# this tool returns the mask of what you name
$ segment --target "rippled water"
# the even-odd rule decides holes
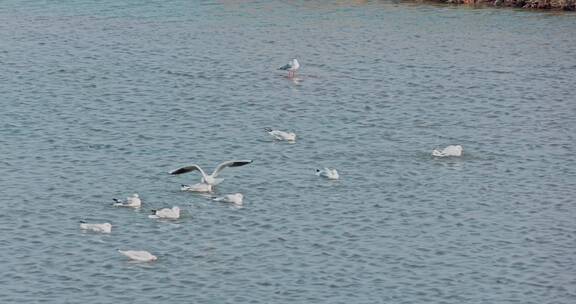
[[[0,6],[0,184],[2,188],[0,222],[0,303],[567,303],[576,303],[576,169],[575,143],[576,15],[402,4],[389,2],[315,1],[28,1],[4,0]],[[168,176],[167,171],[195,162],[209,169],[230,158],[254,159],[253,165],[226,170],[218,194],[241,192],[245,194],[245,208],[232,208],[195,194],[179,192],[179,184],[197,182],[199,175]],[[183,218],[170,222],[147,219],[148,209],[174,205],[183,208]],[[145,202],[141,212],[111,207],[112,197],[122,197],[138,191]],[[154,264],[130,263],[117,249],[146,249],[160,257]],[[432,159],[432,148],[462,143],[466,155],[460,159]],[[266,127],[294,130],[299,138],[295,144],[275,142],[262,130]],[[113,223],[112,235],[80,232],[78,220]],[[276,69],[296,56],[303,68],[294,82]],[[314,168],[326,166],[338,168],[342,180],[333,182],[316,178]]]

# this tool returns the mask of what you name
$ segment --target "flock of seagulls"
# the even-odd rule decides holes
[[[204,193],[211,193],[224,179],[218,177],[225,168],[231,168],[244,166],[252,163],[252,160],[230,160],[220,163],[215,169],[209,176],[199,165],[194,164],[178,168],[169,172],[170,175],[178,175],[197,171],[202,175],[199,183],[189,185],[181,184],[181,191],[186,191]],[[175,220],[180,218],[180,209],[177,205],[171,208],[155,209],[151,210],[152,214],[147,217],[157,219]],[[119,253],[134,261],[143,262],[150,262],[159,259],[148,251],[125,250],[118,250]],[[457,157],[462,156],[463,150],[462,145],[450,145],[442,149],[434,149],[431,156],[438,157]],[[113,226],[109,223],[87,223],[81,220],[80,225],[80,229],[98,233],[111,233]],[[270,128],[265,128],[266,132],[277,140],[293,143],[296,141],[296,134],[292,132],[278,130],[274,130]],[[132,208],[141,208],[142,202],[138,194],[127,197],[124,201],[114,198],[114,206]],[[244,197],[242,193],[234,193],[217,197],[213,197],[212,200],[218,202],[228,203],[238,206],[242,206]],[[337,180],[341,177],[336,169],[326,167],[321,169],[316,169],[316,175],[329,180]],[[296,71],[301,67],[297,59],[293,59],[287,64],[279,68],[279,70],[288,70],[288,78],[294,78]]]
[[[229,160],[219,164],[211,174],[207,175],[201,167],[195,164],[183,167],[170,171],[169,174],[176,175],[197,171],[202,175],[200,183],[192,185],[182,185],[181,190],[185,191],[204,192],[212,192],[216,186],[225,180],[222,178],[218,178],[219,174],[226,168],[238,167],[250,164],[253,160]],[[155,209],[151,210],[152,214],[147,217],[152,219],[175,220],[180,218],[180,209],[177,205],[171,208]],[[119,253],[124,255],[134,261],[143,262],[149,262],[157,260],[157,257],[147,251],[122,250],[118,250]],[[81,220],[80,225],[80,229],[98,233],[111,233],[113,226],[109,223],[87,223]],[[138,194],[134,194],[128,197],[123,201],[113,197],[114,204],[112,205],[118,207],[139,208],[142,206],[142,202]],[[220,197],[214,197],[213,201],[226,203],[230,203],[236,206],[242,206],[243,202],[243,193],[226,194]]]

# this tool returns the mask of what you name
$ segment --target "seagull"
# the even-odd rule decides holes
[[[438,157],[458,156],[462,156],[463,150],[462,146],[460,145],[450,145],[445,148],[441,150],[435,149],[432,151],[432,155]]]
[[[214,198],[213,200],[216,201],[228,203],[231,203],[235,205],[240,206],[243,204],[243,194],[241,193],[234,193],[236,194],[231,194],[225,195],[221,197]]]
[[[316,175],[322,177],[332,180],[337,180],[339,179],[339,175],[336,169],[323,168],[322,170],[320,169],[316,169]]]
[[[195,164],[188,166],[176,169],[168,173],[174,175],[181,174],[190,172],[198,170],[202,174],[202,178],[201,183],[210,185],[211,186],[215,186],[222,182],[224,179],[217,177],[224,168],[229,167],[237,167],[246,165],[252,163],[252,160],[231,160],[220,163],[216,168],[210,175],[207,175],[201,167]],[[197,184],[192,186],[202,187]],[[210,192],[208,191],[199,191],[202,192]]]
[[[124,202],[118,199],[114,198],[113,199],[115,203],[114,202],[114,206],[125,207],[137,208],[141,207],[141,199],[140,199],[138,194],[133,194],[133,196],[129,197],[126,198],[126,202]]]
[[[180,208],[176,206],[175,206],[171,208],[165,208],[158,210],[152,210],[153,215],[149,215],[149,218],[164,219],[178,219],[180,216]]]
[[[107,233],[111,233],[112,226],[110,223],[94,224],[89,224],[83,221],[80,221],[80,228],[84,230],[89,230],[94,232]]]
[[[300,67],[300,65],[296,58],[294,59],[289,62],[289,63],[285,65],[280,67],[279,70],[288,70],[288,76],[289,78],[293,78],[294,77],[296,72]]]
[[[118,252],[124,255],[133,260],[142,262],[146,262],[158,260],[156,259],[158,258],[147,251],[136,251],[130,250],[126,251],[118,250]]]
[[[203,183],[199,183],[192,185],[188,185],[182,184],[181,187],[181,191],[198,192],[212,192],[213,190],[213,186],[209,184]]]
[[[296,139],[296,134],[292,132],[288,132],[277,130],[273,130],[270,128],[265,128],[265,131],[269,134],[273,136],[278,140],[282,140],[294,142]]]

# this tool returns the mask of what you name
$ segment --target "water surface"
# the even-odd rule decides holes
[[[504,9],[477,9],[367,1],[259,1],[3,1],[0,7],[0,184],[2,188],[0,222],[0,303],[447,303],[576,303],[575,222],[576,170],[574,82],[576,75],[576,16]],[[255,160],[252,165],[226,170],[218,194],[243,192],[246,206],[240,209],[212,202],[203,196],[179,192],[179,184],[197,182],[199,175],[169,176],[168,171],[194,162],[211,170],[218,162],[234,158]],[[182,207],[184,217],[172,223],[147,219],[149,209],[174,205]],[[160,257],[154,264],[130,263],[115,249],[145,249]],[[112,208],[112,197],[122,197],[138,192],[145,203],[141,211]],[[458,159],[433,159],[431,149],[450,144],[463,144],[466,156]],[[80,232],[78,220],[113,223],[111,236]],[[294,144],[275,142],[262,130],[267,127],[296,131],[299,140]],[[297,79],[289,80],[277,68],[296,56],[303,66]],[[314,168],[326,166],[338,168],[342,180],[333,182],[316,178]]]

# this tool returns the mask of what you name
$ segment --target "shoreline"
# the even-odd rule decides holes
[[[494,7],[502,7],[521,8],[528,9],[549,10],[576,11],[576,0],[429,0],[433,2],[458,5],[482,5]]]

